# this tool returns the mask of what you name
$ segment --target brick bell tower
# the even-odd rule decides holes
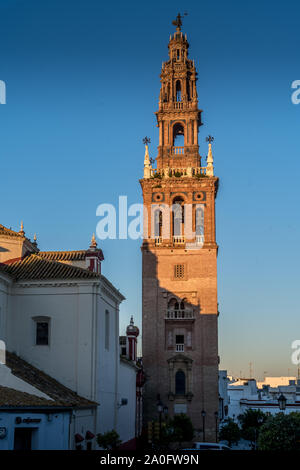
[[[201,157],[199,153],[198,130],[201,123],[201,111],[198,107],[196,84],[197,76],[194,61],[189,59],[187,37],[181,31],[181,15],[174,22],[177,31],[169,38],[169,59],[162,64],[159,108],[156,114],[159,131],[159,143],[155,169],[148,148],[149,139],[145,138],[144,178],[140,180],[144,203],[144,238],[142,246],[143,306],[143,363],[146,375],[144,415],[145,422],[158,419],[157,405],[158,399],[166,406],[170,417],[177,413],[185,413],[191,418],[196,432],[195,436],[197,440],[215,441],[218,409],[218,348],[217,325],[218,314],[217,291],[217,246],[215,238],[215,202],[218,186],[218,178],[214,176],[212,149],[212,137],[208,136],[208,153],[205,166],[201,166]]]

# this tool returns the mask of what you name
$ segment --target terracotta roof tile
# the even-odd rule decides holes
[[[99,274],[90,271],[79,267],[42,258],[39,254],[31,254],[22,259],[9,264],[4,263],[0,264],[0,269],[10,275],[16,280],[37,280],[60,279],[79,279],[100,278]]]
[[[59,260],[78,261],[85,260],[86,256],[86,250],[79,250],[75,251],[41,251],[39,252],[39,256],[45,259],[52,260],[61,261]]]
[[[2,235],[11,237],[20,238],[24,238],[21,234],[12,230],[7,228],[4,226],[0,224],[0,236]]]

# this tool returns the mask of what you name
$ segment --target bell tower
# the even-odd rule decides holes
[[[195,438],[212,442],[216,440],[216,429],[218,417],[218,344],[217,322],[218,316],[217,289],[217,246],[215,236],[215,200],[218,188],[218,178],[214,176],[212,147],[213,137],[207,137],[208,147],[206,166],[202,166],[202,158],[199,152],[198,132],[201,125],[201,111],[198,107],[198,100],[196,86],[197,74],[194,62],[188,58],[189,45],[185,34],[181,31],[182,18],[179,14],[175,21],[176,31],[169,39],[169,59],[162,64],[159,106],[156,114],[159,131],[159,145],[156,159],[152,160],[149,155],[149,139],[145,138],[144,178],[140,180],[143,193],[144,209],[144,238],[142,246],[143,306],[143,364],[146,375],[144,413],[145,422],[157,419],[157,403],[159,399],[168,408],[170,417],[177,413],[185,413],[191,418],[196,432]]]

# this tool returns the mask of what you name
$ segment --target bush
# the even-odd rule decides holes
[[[119,439],[119,434],[114,430],[112,430],[102,434],[98,433],[96,438],[97,440],[98,445],[102,448],[107,450],[114,449],[123,442]]]

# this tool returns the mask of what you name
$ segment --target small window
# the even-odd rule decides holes
[[[110,329],[109,320],[110,320],[109,316],[109,312],[107,309],[105,312],[105,349],[108,350],[109,350],[109,339]]]
[[[37,321],[36,324],[36,345],[49,345],[49,322],[47,321]]]
[[[174,268],[174,277],[178,279],[180,279],[184,278],[185,272],[184,265],[182,264],[176,264]]]

